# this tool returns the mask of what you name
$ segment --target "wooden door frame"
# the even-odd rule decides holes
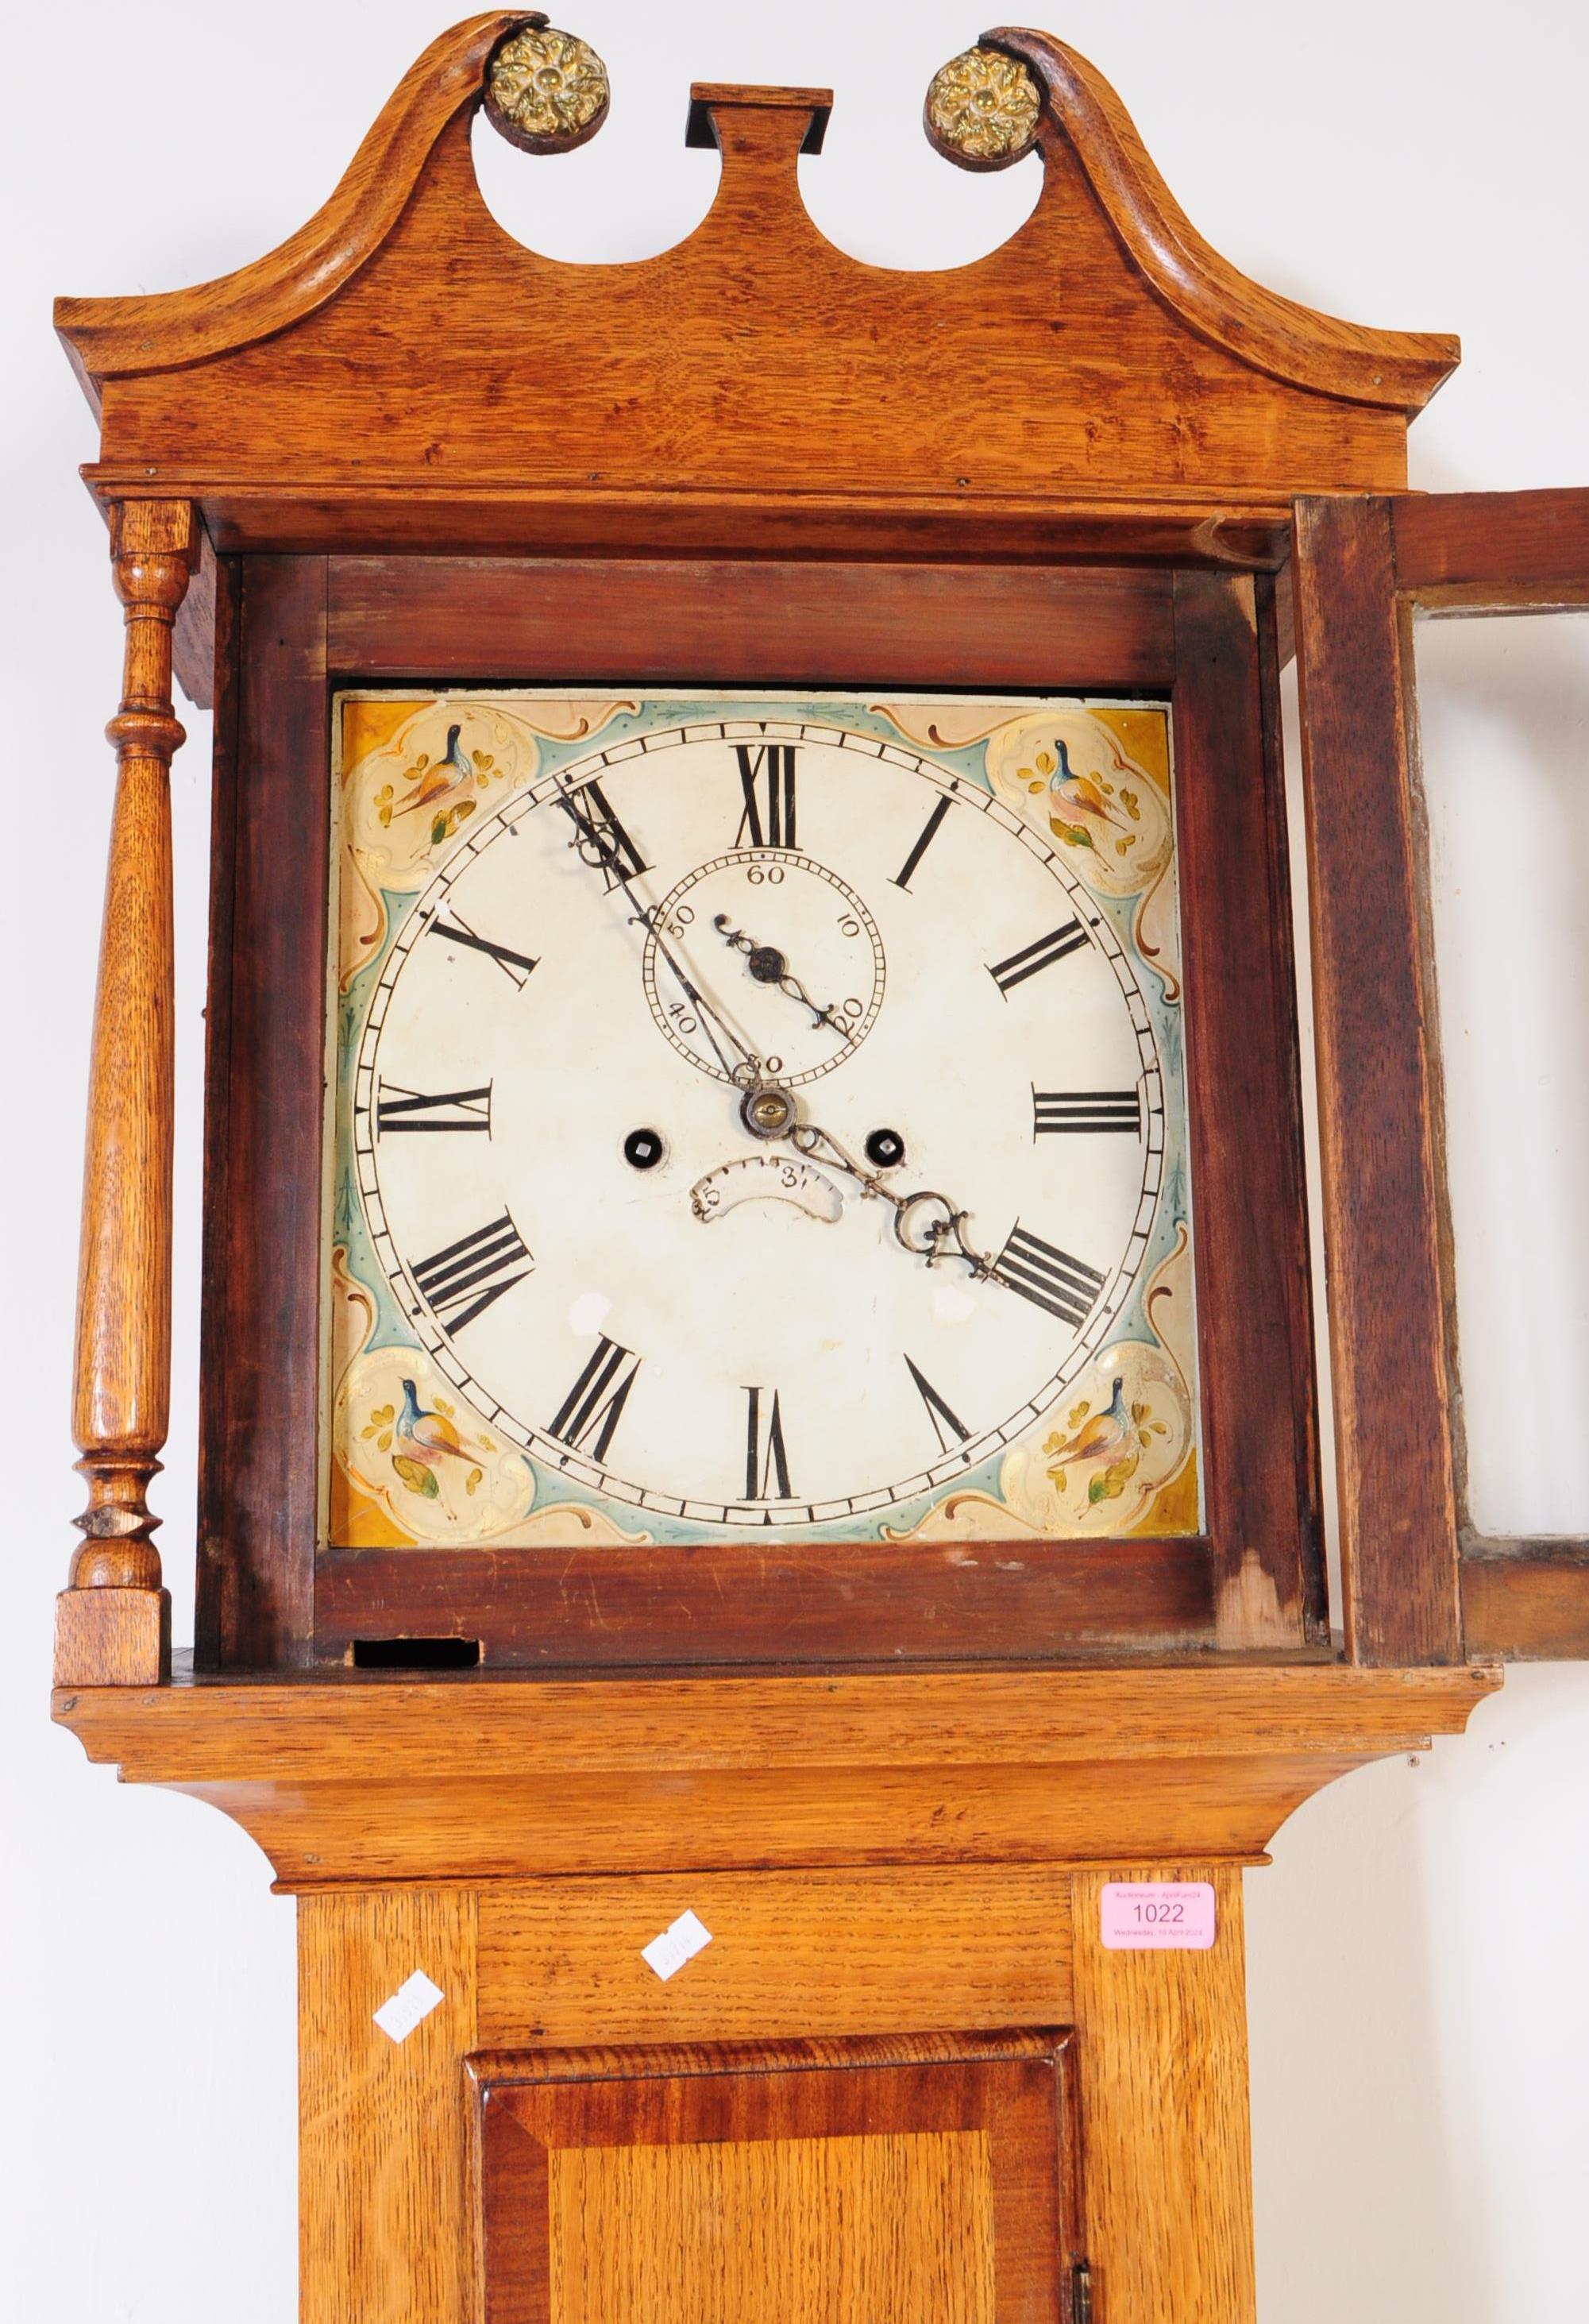
[[[1464,1654],[1589,1656],[1589,1538],[1533,1542],[1480,1533],[1466,1508],[1451,1225],[1444,1166],[1444,1118],[1411,627],[1414,616],[1545,613],[1589,605],[1589,490],[1299,499],[1294,507],[1293,576],[1308,819],[1324,1226],[1328,1280],[1346,1633],[1353,1660],[1392,1665],[1453,1662]]]

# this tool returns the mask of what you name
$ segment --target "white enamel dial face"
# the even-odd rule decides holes
[[[466,825],[401,916],[364,1011],[352,1069],[349,1177],[397,1318],[472,1414],[531,1458],[546,1495],[577,1493],[710,1536],[775,1526],[817,1537],[899,1509],[969,1476],[1051,1413],[1139,1294],[1165,1175],[1165,1083],[1150,1006],[1115,917],[1038,829],[953,764],[806,703],[794,716],[775,701],[650,730],[574,754]],[[764,1139],[746,1122],[758,1095],[791,1129]]]

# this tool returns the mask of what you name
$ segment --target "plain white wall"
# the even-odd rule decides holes
[[[87,1],[66,14],[39,9],[9,42],[5,484],[8,899],[5,908],[10,1528],[2,1692],[5,1794],[0,2315],[22,2324],[279,2324],[295,2311],[293,1919],[253,1843],[212,1811],[159,1791],[117,1791],[46,1718],[50,1618],[79,1501],[66,1428],[80,1124],[111,766],[99,733],[118,693],[119,633],[99,522],[72,471],[96,451],[93,426],[48,326],[51,293],[173,289],[251,260],[295,229],[324,197],[398,78],[445,20],[445,0],[278,0],[269,12],[204,0]],[[1580,2212],[1589,2175],[1589,1982],[1581,1972],[1589,1908],[1589,1673],[1520,1671],[1462,1738],[1339,1784],[1295,1817],[1249,1886],[1259,2255],[1264,2324],[1550,2324],[1589,2308]],[[1331,8],[1051,0],[1049,23],[1115,79],[1171,187],[1216,247],[1266,284],[1371,324],[1460,329],[1465,364],[1413,432],[1413,482],[1441,488],[1584,480],[1582,90],[1589,48],[1582,10],[1537,0],[1501,14],[1446,0],[1340,0]],[[1589,1387],[1586,1231],[1572,1203],[1589,1104],[1581,1028],[1589,998],[1589,790],[1582,783],[1589,669],[1581,623],[1506,625],[1431,640],[1428,723],[1456,1196],[1481,1512],[1497,1523],[1589,1527],[1581,1413]],[[948,0],[810,0],[790,11],[693,0],[579,0],[565,18],[604,52],[618,90],[611,124],[574,160],[537,165],[488,139],[482,176],[507,223],[565,257],[634,256],[678,238],[706,207],[716,162],[681,145],[690,78],[834,84],[828,152],[802,165],[808,202],[836,242],[879,263],[969,259],[1007,234],[1033,197],[1033,167],[978,181],[932,157],[916,122],[928,76],[980,28]],[[176,776],[180,1087],[176,1419],[159,1501],[179,1641],[190,1635],[198,1120],[208,721],[194,713]]]

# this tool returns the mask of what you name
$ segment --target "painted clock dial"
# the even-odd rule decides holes
[[[811,1538],[1115,1530],[1152,1512],[1155,1529],[1196,1527],[1196,1404],[1167,727],[1155,707],[764,699],[570,701],[511,694],[342,701],[338,1082],[331,1249],[335,1337],[329,1518],[334,1539],[652,1538],[661,1544],[775,1529]]]

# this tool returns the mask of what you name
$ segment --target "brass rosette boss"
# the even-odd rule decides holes
[[[483,106],[493,125],[510,143],[537,154],[569,152],[588,141],[601,127],[609,111],[611,89],[606,66],[593,49],[579,37],[551,26],[546,15],[539,12],[524,17],[500,42],[487,65]]]
[[[941,68],[929,85],[923,108],[924,132],[935,150],[957,165],[971,171],[988,171],[1003,169],[1023,158],[1035,144],[1042,110],[1042,92],[1024,62],[999,50],[980,44],[960,54]]]

